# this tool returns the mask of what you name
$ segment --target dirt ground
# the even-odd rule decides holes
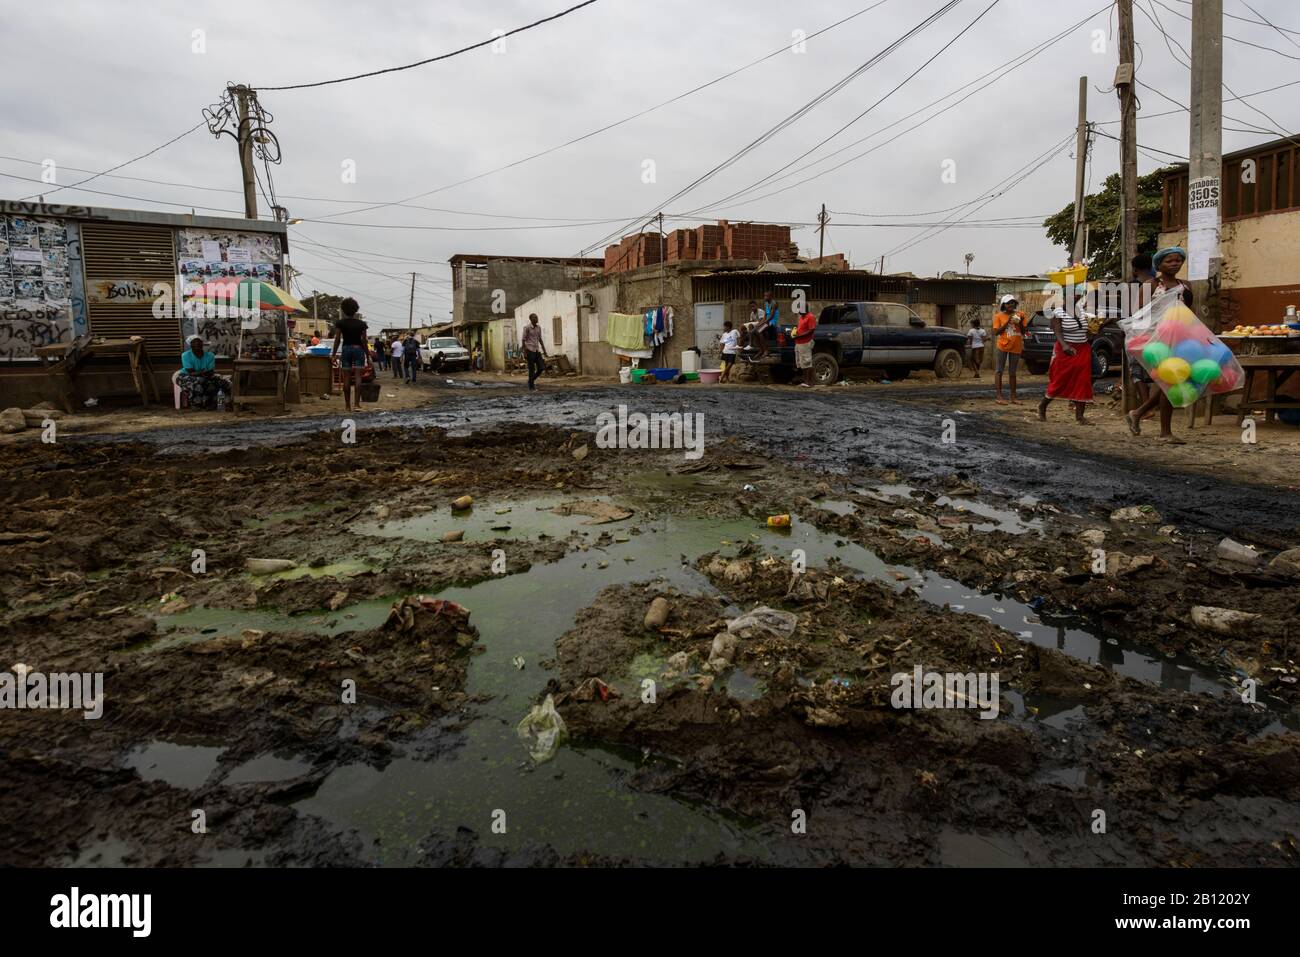
[[[103,674],[102,718],[87,720],[79,709],[9,710],[0,726],[0,864],[265,865],[739,864],[1295,866],[1300,860],[1300,748],[1295,627],[1300,579],[1266,564],[1296,520],[1249,522],[1256,503],[1295,500],[1253,485],[1204,486],[1225,524],[1253,534],[1266,562],[1250,569],[1215,556],[1219,537],[1173,489],[1128,519],[1110,512],[1135,502],[1120,483],[1086,501],[1074,496],[1068,455],[1035,484],[1004,488],[998,452],[1020,412],[913,385],[898,405],[879,406],[880,386],[851,386],[796,398],[778,389],[689,393],[711,417],[718,402],[731,431],[713,431],[703,457],[595,446],[591,411],[647,393],[574,384],[532,396],[513,388],[434,391],[419,408],[366,417],[350,445],[329,422],[250,423],[186,418],[184,426],[1,446],[0,607],[12,672]],[[915,670],[998,677],[985,719],[959,691],[937,707],[898,707],[894,679]],[[911,436],[952,406],[969,400],[982,425],[956,460],[935,442],[903,447],[870,414]],[[550,761],[534,762],[514,726],[550,696],[568,732]],[[772,402],[825,439],[851,406],[862,434],[815,444],[770,430]],[[1224,632],[1200,624],[1191,609],[1205,604],[1250,613]],[[766,606],[784,625],[729,625]],[[667,601],[666,620],[645,622],[655,598]],[[271,573],[248,564],[279,559],[293,566]],[[789,528],[769,528],[772,514],[791,514]]]

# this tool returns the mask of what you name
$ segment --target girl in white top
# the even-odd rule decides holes
[[[983,363],[985,344],[987,340],[987,331],[981,327],[979,317],[971,319],[971,325],[966,334],[968,342],[968,355],[971,367],[976,378],[980,378],[980,369]]]

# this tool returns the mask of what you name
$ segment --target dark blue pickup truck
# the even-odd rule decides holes
[[[814,337],[813,373],[817,384],[829,385],[839,380],[842,368],[856,366],[884,369],[892,379],[901,379],[914,370],[933,369],[939,378],[956,378],[965,364],[967,340],[963,333],[953,329],[928,325],[904,304],[891,302],[856,302],[825,306],[821,311]],[[788,381],[793,375],[795,365],[792,327],[782,326],[783,341],[773,345],[768,354],[757,361],[741,352],[740,359],[769,367],[774,381]]]

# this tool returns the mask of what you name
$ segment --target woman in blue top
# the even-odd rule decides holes
[[[182,368],[176,383],[187,393],[191,409],[213,408],[224,409],[231,392],[230,381],[225,377],[217,374],[215,370],[215,355],[205,350],[202,338],[194,334],[189,340],[189,348],[182,354],[181,361]]]

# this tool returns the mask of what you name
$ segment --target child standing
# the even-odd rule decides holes
[[[733,324],[728,320],[723,323],[723,332],[720,338],[722,352],[721,359],[721,374],[719,378],[720,382],[730,382],[730,373],[735,362],[739,339],[739,333],[733,328]]]
[[[971,326],[967,333],[969,361],[976,379],[981,377],[980,371],[983,362],[985,345],[987,338],[987,332],[981,327],[980,318],[976,317],[971,319]]]

